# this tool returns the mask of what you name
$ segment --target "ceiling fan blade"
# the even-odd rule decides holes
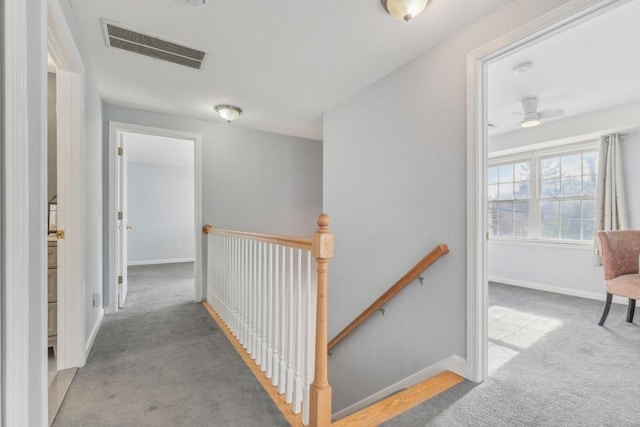
[[[561,108],[551,108],[538,113],[538,115],[540,119],[545,119],[554,117],[558,117],[564,114],[564,110]]]

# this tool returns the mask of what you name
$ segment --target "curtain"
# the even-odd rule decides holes
[[[596,233],[600,230],[619,230],[627,228],[627,215],[622,166],[619,137],[617,133],[600,137],[600,143],[598,161],[597,184],[595,206],[595,221],[594,228]],[[598,238],[594,234],[594,265],[601,266],[601,262]]]

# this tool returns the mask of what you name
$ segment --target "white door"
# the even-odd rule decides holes
[[[127,283],[127,202],[127,162],[126,158],[127,154],[124,142],[124,133],[119,132],[118,137],[117,176],[117,233],[116,260],[118,276],[117,275],[118,305],[118,309],[124,306],[128,290]]]

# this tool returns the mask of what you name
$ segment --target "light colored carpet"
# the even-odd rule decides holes
[[[85,366],[79,370],[54,423],[57,427],[148,426],[288,426],[284,418],[202,305],[192,301],[193,289],[193,263],[129,267],[129,294],[125,308],[113,315],[106,316]]]
[[[455,426],[640,426],[640,316],[637,312],[633,325],[626,322],[626,306],[614,304],[604,327],[597,326],[603,306],[601,302],[491,283],[489,290],[490,302],[489,321],[491,378],[479,385],[466,381],[384,424],[388,427]]]

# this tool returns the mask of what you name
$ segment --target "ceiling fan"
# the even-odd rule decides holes
[[[538,103],[539,99],[536,97],[528,97],[521,100],[523,111],[523,113],[514,113],[516,114],[524,114],[523,120],[520,122],[520,126],[524,128],[533,127],[539,125],[542,120],[554,117],[558,117],[564,114],[564,110],[560,108],[552,108],[541,111],[537,111]]]

